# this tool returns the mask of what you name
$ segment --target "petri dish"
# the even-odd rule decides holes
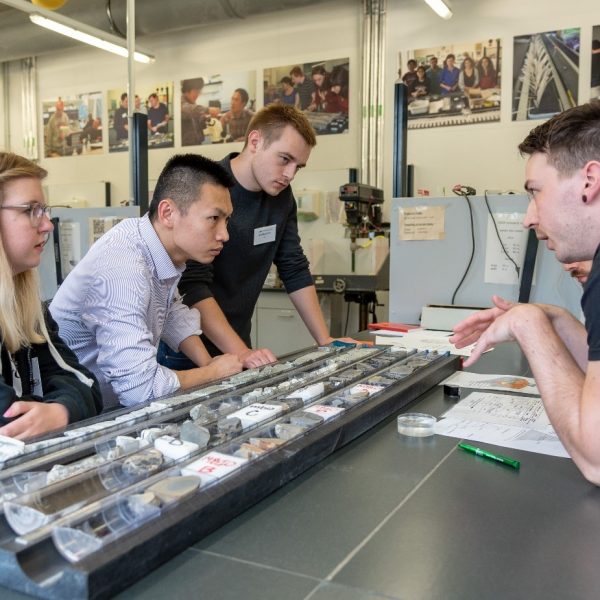
[[[427,437],[434,434],[434,426],[437,419],[431,415],[423,413],[405,413],[397,417],[397,428],[399,433],[407,436],[416,437]]]

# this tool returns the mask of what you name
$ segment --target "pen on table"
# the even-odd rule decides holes
[[[461,442],[458,443],[458,447],[466,451],[501,463],[509,466],[515,469],[520,469],[520,461],[511,458],[496,454],[490,452],[466,443]]]

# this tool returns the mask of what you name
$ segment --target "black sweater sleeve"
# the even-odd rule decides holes
[[[280,277],[288,294],[303,288],[314,285],[314,282],[309,269],[309,263],[302,249],[298,232],[297,211],[295,200],[293,200],[286,220],[284,233],[274,259]]]

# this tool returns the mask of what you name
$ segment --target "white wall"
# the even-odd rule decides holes
[[[440,20],[421,0],[388,0],[386,61],[385,65],[387,86],[386,107],[387,123],[383,157],[386,197],[391,198],[392,159],[393,86],[398,68],[398,53],[416,48],[499,37],[503,43],[502,80],[502,119],[499,123],[408,131],[408,159],[415,167],[415,188],[426,188],[437,196],[458,182],[482,189],[521,189],[523,165],[515,147],[537,122],[511,122],[512,38],[516,35],[576,26],[581,26],[582,48],[589,48],[592,25],[600,23],[596,0],[580,0],[570,3],[559,0],[450,0],[455,16],[449,21]],[[333,0],[309,9],[296,9],[168,34],[140,38],[140,43],[154,50],[158,60],[152,65],[137,65],[136,77],[143,85],[165,80],[175,81],[175,122],[179,123],[178,80],[205,72],[257,70],[257,96],[262,94],[262,68],[305,61],[349,56],[351,63],[351,97],[350,132],[344,135],[321,136],[307,170],[345,169],[359,165],[360,121],[361,0]],[[126,62],[101,51],[79,46],[75,49],[40,57],[38,61],[39,100],[86,91],[124,88],[126,84]],[[117,202],[128,197],[128,161],[125,154],[46,159],[42,162],[50,171],[49,183],[78,182],[109,180],[113,183],[113,201]],[[12,149],[19,153],[21,143],[20,84],[17,63],[11,66],[11,127]],[[170,154],[181,150],[177,136],[175,149],[152,150],[149,154],[150,177],[154,180]],[[585,51],[580,58],[580,102],[589,99],[590,57]],[[216,160],[226,152],[241,148],[241,144],[194,147]],[[310,177],[305,175],[303,185],[310,185]]]
[[[384,164],[387,198],[391,192],[392,166],[393,81],[397,78],[399,52],[457,42],[467,42],[493,38],[502,38],[502,107],[501,122],[495,123],[408,131],[408,162],[415,165],[415,191],[419,188],[427,188],[435,195],[451,194],[450,189],[456,183],[471,185],[481,192],[485,189],[523,189],[523,164],[516,147],[539,121],[511,122],[513,36],[572,27],[581,27],[581,46],[579,103],[589,100],[591,58],[589,53],[592,26],[600,23],[600,13],[597,0],[578,0],[571,2],[558,0],[447,0],[454,12],[453,18],[447,21],[440,19],[419,0],[403,0],[402,2],[388,1],[386,78],[390,83],[387,90],[386,103],[389,122],[386,132]]]
[[[480,189],[522,189],[523,162],[515,147],[538,121],[512,122],[510,118],[512,69],[512,37],[517,35],[575,26],[581,27],[582,48],[589,49],[592,25],[600,23],[596,0],[580,0],[570,3],[559,0],[451,0],[455,16],[449,21],[440,20],[421,0],[388,0],[385,72],[387,85],[385,142],[383,155],[386,199],[391,199],[393,106],[393,88],[398,67],[398,53],[416,48],[499,37],[503,44],[502,77],[502,119],[500,123],[414,130],[408,132],[408,159],[415,167],[415,188],[426,188],[438,196],[456,183],[468,184]],[[175,82],[175,123],[179,122],[179,80],[207,72],[256,70],[259,105],[262,93],[262,68],[328,58],[349,57],[351,68],[350,130],[348,134],[320,137],[307,169],[298,178],[298,186],[309,187],[321,186],[322,192],[331,192],[344,181],[338,181],[339,171],[360,165],[361,0],[334,0],[308,9],[297,9],[173,33],[140,38],[139,42],[154,51],[157,57],[156,64],[135,67],[138,83],[150,85],[158,81],[171,80]],[[86,91],[126,88],[126,61],[101,51],[79,46],[75,49],[38,57],[39,100]],[[101,155],[46,159],[42,161],[50,173],[49,184],[109,180],[113,186],[113,204],[128,197],[128,158],[122,153]],[[12,149],[19,153],[21,143],[20,86],[18,63],[12,63],[10,84]],[[170,155],[181,150],[177,126],[175,148],[149,151],[150,178],[155,179]],[[589,99],[590,55],[585,51],[580,58],[580,102]],[[307,228],[308,237],[336,237],[339,243],[341,227],[324,226],[320,221]],[[233,144],[184,148],[202,152],[215,159],[242,146]]]
[[[350,57],[351,74],[351,126],[348,134],[319,137],[318,145],[312,154],[310,164],[322,169],[345,169],[358,165],[359,129],[358,125],[360,84],[359,43],[361,5],[359,0],[346,1],[336,0],[308,9],[296,9],[214,25],[184,30],[175,34],[147,36],[138,40],[141,45],[153,50],[157,58],[153,65],[136,65],[136,82],[147,85],[166,80],[175,81],[175,148],[150,150],[149,155],[150,179],[156,179],[163,165],[172,154],[181,151],[179,127],[179,80],[205,73],[256,70],[258,105],[262,105],[262,68],[323,59]],[[127,64],[124,59],[81,45],[75,50],[63,51],[40,57],[38,61],[39,100],[98,90],[127,89]],[[113,205],[128,197],[128,159],[126,153],[106,154],[45,159],[41,162],[49,171],[48,184],[111,180]],[[11,88],[13,151],[20,152],[20,86],[18,74],[14,68]],[[185,147],[184,151],[199,151],[214,159],[221,159],[226,153],[241,149],[242,143],[224,145]],[[105,106],[104,124],[108,122]]]
[[[536,122],[511,122],[512,36],[573,26],[581,26],[582,48],[589,48],[592,25],[600,23],[596,0],[579,0],[569,3],[559,0],[451,0],[455,16],[449,21],[440,20],[421,0],[388,0],[386,67],[387,93],[386,100],[387,122],[384,154],[386,193],[390,198],[393,155],[392,151],[393,85],[398,67],[398,53],[419,47],[500,37],[503,43],[502,80],[502,119],[500,123],[408,131],[409,162],[415,165],[415,188],[427,188],[437,195],[459,181],[483,189],[521,188],[522,162],[515,147]],[[140,43],[154,50],[158,61],[153,65],[137,66],[136,76],[141,84],[174,79],[176,89],[175,118],[178,123],[178,80],[208,71],[226,71],[257,70],[257,93],[262,94],[262,68],[316,59],[350,56],[351,62],[351,109],[350,132],[346,135],[321,137],[308,169],[345,169],[359,164],[359,101],[361,0],[336,0],[308,9],[297,9],[170,34],[141,37]],[[40,57],[38,61],[40,99],[99,89],[124,88],[126,81],[126,64],[124,60],[99,51],[81,47]],[[57,158],[42,161],[50,171],[50,182],[112,180],[115,202],[128,196],[128,163],[125,154]],[[16,65],[11,65],[11,134],[13,151],[20,152],[21,131],[19,74]],[[588,100],[590,58],[585,51],[580,58],[580,101]],[[150,177],[155,178],[167,158],[180,147],[150,151]],[[213,147],[202,146],[202,151],[215,159],[240,144]]]

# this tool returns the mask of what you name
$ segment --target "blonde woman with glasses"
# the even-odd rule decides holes
[[[56,325],[41,303],[37,270],[43,249],[54,227],[50,219],[50,207],[45,204],[41,183],[47,172],[31,161],[11,153],[0,152],[0,435],[21,438],[27,438],[64,427],[68,424],[97,414],[102,407],[99,386],[92,374],[80,365],[75,356],[59,338]]]

